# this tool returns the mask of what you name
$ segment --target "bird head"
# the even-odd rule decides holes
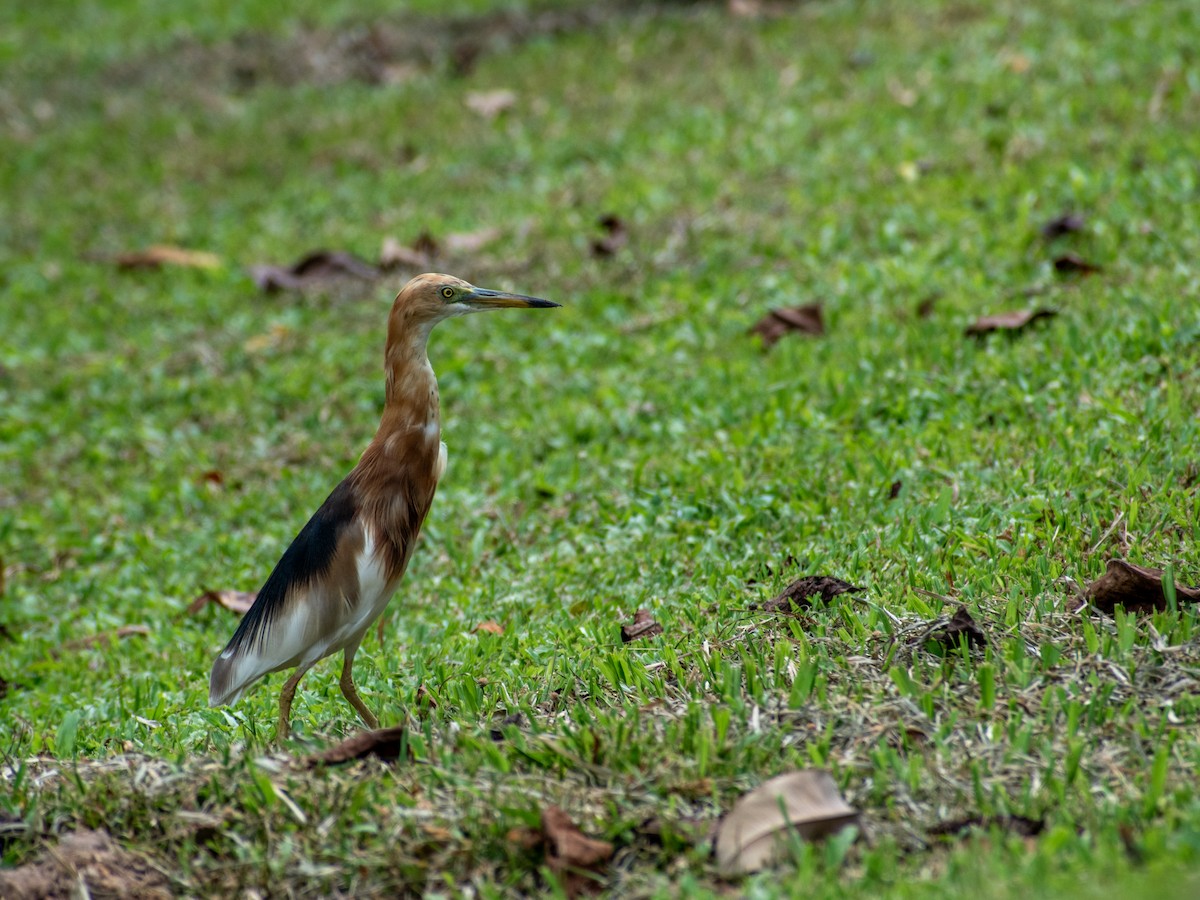
[[[444,319],[493,309],[508,308],[551,308],[561,306],[557,303],[519,294],[480,288],[450,275],[428,273],[420,275],[409,281],[397,296],[393,308],[393,319],[398,315],[409,322],[435,324]]]

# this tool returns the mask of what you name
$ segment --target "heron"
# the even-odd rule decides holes
[[[250,686],[267,673],[295,669],[283,686],[279,699],[278,740],[289,736],[292,704],[299,682],[318,660],[342,651],[341,693],[369,728],[378,728],[378,720],[359,696],[353,677],[353,661],[365,633],[386,607],[402,579],[447,462],[447,449],[441,438],[438,384],[426,351],[432,328],[445,319],[499,308],[554,308],[560,304],[534,297],[481,288],[449,275],[427,273],[411,279],[395,298],[389,315],[385,353],[385,404],[376,434],[354,467],[315,512],[284,552],[211,670],[209,704],[213,707],[237,702]]]

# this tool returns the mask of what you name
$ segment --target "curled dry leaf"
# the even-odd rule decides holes
[[[1067,253],[1056,257],[1053,263],[1056,272],[1060,274],[1078,274],[1087,275],[1101,271],[1102,266],[1090,262],[1075,253]]]
[[[473,629],[473,633],[484,632],[497,635],[501,635],[505,632],[503,626],[493,620],[487,620],[480,623]]]
[[[896,480],[889,487],[888,499],[893,500],[897,498],[902,490],[903,484],[902,480]]]
[[[405,726],[395,726],[388,728],[361,732],[333,747],[308,758],[308,766],[327,765],[337,765],[374,756],[386,762],[394,762],[400,757],[402,750],[407,750],[410,758],[412,754],[407,744]]]
[[[937,643],[951,649],[959,648],[961,640],[965,639],[968,646],[982,648],[987,646],[988,642],[986,634],[973,618],[965,605],[960,605],[945,624],[934,627],[926,636],[926,643]]]
[[[788,773],[771,779],[740,798],[719,825],[714,848],[718,864],[725,874],[744,874],[758,871],[775,863],[786,850],[788,835],[794,831],[804,840],[814,841],[858,823],[859,813],[845,802],[829,772],[812,769]]]
[[[506,89],[497,89],[489,91],[470,92],[466,94],[464,101],[467,108],[490,121],[495,119],[503,112],[513,107],[518,99],[514,91]]]
[[[543,842],[547,867],[558,877],[568,896],[574,897],[586,892],[598,892],[603,886],[601,881],[589,873],[598,873],[614,852],[613,844],[584,835],[561,808],[550,806],[543,810],[541,820]]]
[[[1063,213],[1045,223],[1040,230],[1042,237],[1047,240],[1053,240],[1066,235],[1082,231],[1086,226],[1086,220],[1081,215],[1073,213]]]
[[[1053,317],[1058,314],[1056,310],[1041,308],[1033,310],[1027,310],[979,317],[976,321],[967,327],[965,331],[966,335],[977,337],[996,331],[1018,332],[1036,320]]]
[[[621,639],[624,644],[641,637],[652,637],[663,633],[663,627],[654,620],[649,609],[641,608],[635,614],[633,623],[622,625],[621,630]]]
[[[1164,570],[1139,566],[1117,559],[1109,559],[1105,574],[1087,586],[1084,593],[1092,607],[1107,615],[1113,615],[1117,605],[1124,607],[1127,612],[1148,613],[1167,609],[1167,602],[1163,589]],[[1200,588],[1191,588],[1176,584],[1175,592],[1178,602],[1195,603],[1200,602]]]
[[[169,880],[162,873],[167,869],[119,846],[106,832],[82,829],[59,838],[57,845],[32,862],[12,869],[0,869],[0,896],[11,899],[89,896],[98,897],[137,897],[146,900],[168,900],[173,894]]]
[[[252,606],[256,598],[256,593],[239,591],[219,591],[205,590],[194,599],[186,609],[186,614],[195,614],[209,604],[215,604],[239,615],[244,615]]]
[[[820,302],[797,307],[772,309],[749,329],[750,333],[759,334],[765,348],[772,346],[787,333],[798,332],[815,336],[819,336],[825,333],[822,315],[822,307]]]
[[[994,826],[1022,837],[1035,837],[1044,830],[1045,825],[1043,819],[1033,819],[1017,815],[1009,815],[987,816],[974,815],[937,823],[926,832],[932,836],[959,836],[976,829],[987,830]]]
[[[816,575],[803,577],[794,581],[775,597],[762,604],[762,610],[766,612],[789,612],[811,605],[811,598],[818,595],[827,603],[840,594],[861,592],[865,589],[830,576]]]
[[[317,250],[307,254],[291,266],[281,266],[269,264],[250,266],[250,275],[258,287],[268,293],[283,290],[299,290],[337,277],[349,277],[371,281],[379,276],[379,268],[350,253],[341,251]]]
[[[141,250],[118,254],[114,259],[118,268],[123,270],[138,269],[156,269],[168,266],[208,269],[215,269],[221,266],[221,258],[210,252],[193,250],[167,245],[153,245]]]
[[[395,238],[389,236],[384,238],[380,252],[379,265],[382,270],[389,271],[399,268],[405,268],[423,271],[431,268],[432,260],[429,254],[416,248],[405,245]]]
[[[592,256],[599,258],[606,258],[614,255],[628,242],[628,230],[623,220],[616,215],[611,213],[600,217],[597,222],[605,234],[601,237],[593,240],[591,244]]]

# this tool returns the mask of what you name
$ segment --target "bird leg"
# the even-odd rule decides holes
[[[369,728],[374,729],[379,728],[379,722],[377,718],[367,707],[360,697],[353,680],[352,671],[354,657],[358,648],[358,643],[345,648],[343,669],[339,684],[342,692],[347,701],[356,709],[363,721]]]
[[[280,697],[280,710],[276,738],[281,741],[288,739],[290,732],[290,711],[296,690],[301,679],[311,666],[299,666],[284,684]]]

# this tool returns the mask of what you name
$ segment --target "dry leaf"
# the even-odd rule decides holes
[[[944,626],[939,626],[926,635],[926,642],[938,643],[953,650],[960,646],[961,640],[965,638],[968,647],[987,647],[988,641],[985,633],[975,621],[965,605],[960,605]]]
[[[811,597],[819,595],[827,603],[840,594],[861,592],[865,589],[830,576],[817,575],[802,577],[792,582],[778,595],[762,604],[761,609],[766,612],[790,612],[811,605]]]
[[[506,726],[522,727],[525,723],[525,719],[523,715],[519,713],[505,715],[497,721],[494,719],[494,725],[490,730],[489,735],[493,741],[498,742],[505,740],[503,729]]]
[[[493,620],[487,620],[480,623],[473,629],[473,633],[486,632],[491,634],[500,635],[504,634],[504,628],[498,623]]]
[[[628,232],[624,221],[614,214],[606,214],[598,219],[597,223],[605,233],[602,237],[591,241],[591,251],[593,256],[599,258],[611,257],[628,242]]]
[[[974,815],[957,819],[941,822],[929,828],[927,833],[932,836],[958,836],[974,829],[986,830],[996,826],[1022,837],[1035,837],[1044,830],[1044,821],[1040,819],[1032,819],[1022,816],[1010,815],[986,816]]]
[[[832,834],[857,823],[859,814],[845,802],[829,772],[810,769],[784,774],[771,779],[740,798],[720,823],[715,842],[715,852],[719,867],[727,874],[743,874],[758,871],[771,865],[786,853],[787,840],[793,831],[806,841],[813,841]]]
[[[239,615],[244,615],[252,606],[256,598],[256,593],[237,591],[221,591],[203,590],[189,605],[185,610],[187,614],[195,614],[209,604],[213,603]]]
[[[1060,274],[1078,274],[1087,275],[1101,271],[1102,266],[1090,262],[1075,253],[1067,253],[1056,257],[1053,263],[1056,272]]]
[[[432,260],[429,255],[412,247],[401,244],[398,240],[392,237],[385,237],[382,244],[379,261],[379,267],[387,272],[397,268],[407,268],[422,271],[431,268]]]
[[[118,254],[114,259],[118,268],[123,270],[134,269],[155,269],[168,266],[209,269],[215,269],[221,267],[221,259],[215,254],[203,251],[198,251],[167,245],[152,245],[142,250]]]
[[[483,228],[476,231],[453,233],[446,235],[443,242],[447,252],[452,253],[472,253],[497,240],[501,235],[501,230],[497,228]]]
[[[1092,607],[1105,614],[1113,615],[1118,604],[1133,613],[1148,613],[1167,610],[1167,603],[1162,584],[1164,573],[1161,569],[1142,567],[1117,559],[1109,559],[1105,574],[1087,587],[1084,592]],[[1189,588],[1176,583],[1175,590],[1177,600],[1182,603],[1200,603],[1200,588]]]
[[[123,849],[106,832],[81,829],[61,837],[56,845],[34,861],[12,869],[0,869],[0,896],[14,900],[26,898],[87,897],[136,897],[145,900],[167,900],[174,895],[161,863],[150,862],[141,855]]]
[[[133,636],[146,636],[150,634],[150,627],[143,625],[127,625],[108,632],[98,633],[64,643],[60,648],[58,652],[79,650],[99,645],[107,647],[115,640]],[[51,652],[57,657],[57,652]]]
[[[466,107],[491,122],[503,112],[514,106],[518,98],[514,91],[506,89],[497,89],[492,91],[471,92],[466,95],[464,100]]]
[[[759,335],[762,339],[764,348],[775,344],[781,337],[790,332],[796,331],[806,334],[817,336],[825,334],[821,303],[816,303],[797,307],[773,309],[748,330]]]
[[[633,624],[622,625],[620,634],[622,642],[626,643],[641,637],[652,637],[663,633],[663,627],[654,620],[649,609],[641,608],[635,614]]]
[[[585,892],[599,892],[603,886],[602,882],[587,873],[598,872],[612,856],[615,848],[610,843],[589,837],[581,832],[562,809],[551,805],[543,810],[541,819],[543,840],[547,867],[557,876],[568,896],[573,897]]]
[[[996,331],[1018,332],[1036,320],[1056,316],[1058,311],[1042,308],[1032,310],[1027,310],[979,317],[976,321],[966,328],[965,335],[978,337]]]
[[[1086,225],[1086,220],[1080,215],[1073,213],[1063,213],[1045,223],[1040,230],[1042,237],[1049,241],[1065,235],[1083,231]]]
[[[888,499],[893,500],[897,498],[902,490],[903,484],[902,480],[896,480],[890,485],[889,490]]]
[[[919,318],[928,318],[934,311],[939,295],[935,294],[922,299],[916,308],[916,313]]]
[[[386,762],[393,762],[398,759],[403,749],[407,749],[405,726],[397,726],[388,728],[361,732],[333,747],[308,758],[309,766],[324,765],[337,765],[374,756]],[[408,757],[412,755],[409,748]]]
[[[299,290],[320,282],[339,277],[351,277],[370,281],[378,277],[379,269],[350,253],[341,251],[316,250],[306,255],[289,267],[267,264],[250,267],[250,275],[258,287],[268,293],[283,290]]]

